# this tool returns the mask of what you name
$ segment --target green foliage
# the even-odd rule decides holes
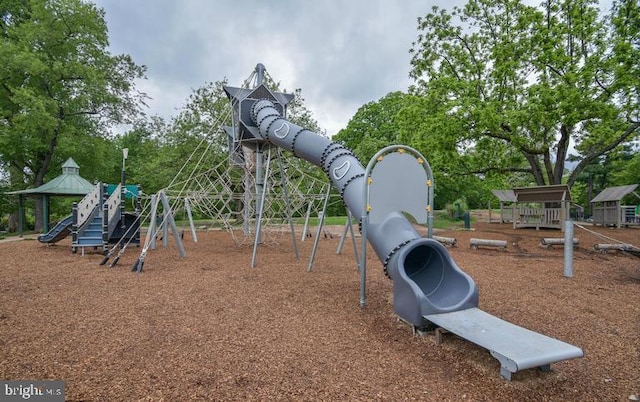
[[[298,88],[293,92],[294,98],[287,106],[287,119],[300,126],[322,135],[326,135],[326,131],[319,126],[317,120],[313,117],[313,113],[305,106],[305,99],[302,93],[302,89]],[[277,84],[274,88],[279,88]],[[283,92],[287,93],[286,88]],[[280,91],[279,89],[275,91]]]
[[[612,161],[611,180],[612,185],[640,184],[640,146],[629,148],[618,154],[613,155],[618,157]]]
[[[443,229],[462,228],[464,224],[462,220],[458,217],[455,217],[446,209],[434,211],[434,228],[439,229]]]
[[[427,99],[426,108],[412,111],[412,115],[428,114],[426,127],[421,125],[412,137],[438,136],[435,141],[448,146],[451,158],[467,173],[488,174],[495,172],[527,173],[535,185],[558,184],[563,180],[571,142],[575,144],[579,162],[566,180],[571,185],[583,169],[621,144],[631,141],[638,136],[638,42],[638,4],[634,1],[618,1],[609,20],[599,12],[593,1],[548,1],[535,8],[520,1],[470,0],[463,8],[456,7],[450,12],[434,7],[431,13],[419,20],[419,35],[412,48],[411,75],[417,82],[413,92]]]
[[[337,141],[343,143],[347,148],[351,149],[364,165],[381,149],[390,145],[397,144],[399,140],[399,126],[397,122],[397,115],[408,101],[408,95],[401,92],[391,92],[376,102],[371,102],[361,106],[344,129],[340,130],[333,138]]]
[[[571,188],[572,202],[585,207],[587,212],[589,212],[590,206],[590,200],[607,187],[628,185],[631,184],[640,184],[640,155],[636,146],[627,146],[599,158],[596,163],[589,165],[577,176],[576,180]],[[636,202],[633,195],[629,195],[629,200],[632,204]]]
[[[468,211],[469,209],[466,198],[464,196],[458,199],[457,199],[451,203],[447,203],[445,209],[448,216],[455,219],[461,219],[463,213]]]
[[[143,192],[151,194],[167,186],[176,173],[182,163],[174,160],[171,152],[173,148],[169,146],[163,147],[162,140],[165,136],[168,129],[167,124],[162,118],[154,116],[145,120],[139,120],[133,124],[132,129],[116,138],[114,145],[120,149],[128,148],[128,157],[125,162],[126,178],[127,184],[140,184]]]
[[[39,186],[49,177],[58,173],[51,170],[58,162],[72,155],[76,160],[98,161],[113,154],[106,142],[88,137],[107,137],[109,126],[130,121],[137,113],[146,95],[134,91],[134,80],[143,77],[145,68],[137,65],[126,55],[112,55],[107,51],[108,41],[104,12],[93,4],[80,0],[9,0],[0,4],[0,78],[0,153],[1,169],[10,173],[11,189]],[[85,171],[101,172],[112,168],[109,164],[89,163]],[[95,150],[96,155],[90,155],[87,149]]]
[[[493,188],[504,188],[504,176],[495,172],[480,174],[470,173],[466,167],[467,161],[459,151],[464,150],[455,143],[455,135],[460,127],[445,120],[438,113],[438,106],[427,96],[411,95],[393,91],[376,102],[371,102],[361,107],[348,123],[347,127],[339,132],[334,138],[353,150],[364,164],[381,149],[387,146],[400,143],[413,147],[425,156],[434,174],[435,190],[435,208],[439,209],[454,201],[464,194],[470,206],[477,208],[486,206]]]

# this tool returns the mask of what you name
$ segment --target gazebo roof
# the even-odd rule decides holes
[[[517,199],[515,195],[513,190],[506,189],[508,190],[491,190],[492,193],[502,202],[516,202]]]
[[[560,185],[539,186],[533,187],[528,187],[514,188],[513,190],[518,202],[571,202],[570,188],[565,184]]]
[[[590,201],[592,202],[597,202],[618,201],[628,194],[634,191],[638,186],[638,184],[632,184],[634,185],[617,186],[613,187],[609,187],[605,189]]]
[[[79,167],[73,159],[69,158],[62,166],[62,174],[50,181],[36,188],[10,192],[5,194],[16,194],[35,195],[39,194],[56,195],[85,195],[91,192],[95,186],[79,175]]]

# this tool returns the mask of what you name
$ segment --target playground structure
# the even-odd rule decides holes
[[[229,157],[212,168],[192,171],[187,180],[174,182],[151,198],[148,231],[140,255],[131,269],[141,273],[147,251],[154,248],[158,233],[162,230],[165,246],[170,229],[182,257],[187,257],[174,217],[178,207],[185,207],[195,242],[197,238],[191,213],[193,209],[216,215],[234,236],[237,230],[229,223],[234,220],[241,222],[245,239],[252,235],[254,240],[251,267],[255,266],[258,245],[265,243],[264,223],[269,222],[268,211],[279,213],[277,225],[282,229],[288,223],[297,257],[296,239],[292,217],[306,206],[305,230],[314,202],[321,201],[320,229],[332,188],[337,190],[349,216],[342,239],[354,219],[362,228],[362,259],[358,255],[353,234],[355,254],[361,277],[361,305],[365,306],[366,253],[368,241],[382,263],[385,274],[393,281],[394,312],[416,330],[436,327],[451,332],[488,350],[500,363],[502,376],[508,380],[516,371],[536,367],[547,371],[552,363],[584,356],[580,348],[504,321],[479,309],[479,294],[474,280],[458,267],[443,244],[434,238],[432,232],[433,178],[427,160],[415,150],[404,146],[393,146],[380,151],[365,169],[349,149],[325,136],[300,127],[285,118],[287,104],[292,98],[270,90],[264,83],[265,67],[259,64],[255,69],[256,85],[252,88],[224,87],[232,105],[233,126],[224,128],[229,144]],[[101,247],[106,252],[105,239],[111,238],[117,227],[115,211],[122,200],[108,198],[102,205],[95,194],[78,207],[76,216],[85,220],[75,225],[74,244],[87,233],[87,221],[102,219],[102,242],[98,243],[97,229],[81,247]],[[320,167],[329,178],[330,186],[312,176],[312,190],[298,194],[306,202],[295,204],[295,181],[287,181],[281,149],[288,151],[298,159]],[[233,172],[228,166],[240,166],[240,193],[233,182],[228,181]],[[428,225],[426,237],[415,228],[414,222]],[[276,195],[281,203],[270,203],[268,195]],[[112,248],[100,264],[106,263],[113,253]],[[123,235],[119,239],[129,242],[134,238]],[[212,141],[203,141],[206,152]],[[120,223],[125,216],[121,209]],[[278,207],[269,209],[270,204]]]
[[[227,231],[240,247],[251,243],[257,230],[258,209],[263,221],[260,241],[268,243],[278,241],[276,235],[287,229],[289,221],[288,215],[295,216],[304,216],[306,223],[312,217],[318,215],[325,195],[329,187],[327,182],[312,176],[303,167],[287,164],[287,171],[283,170],[285,156],[273,149],[265,149],[260,153],[256,153],[247,145],[229,149],[230,154],[216,157],[213,167],[200,164],[183,180],[174,183],[162,190],[169,200],[172,213],[177,216],[182,211],[186,214],[186,218],[195,225],[189,215],[207,219],[212,224]],[[213,153],[206,145],[200,154]],[[262,192],[256,192],[259,182]]]
[[[568,185],[551,185],[547,186],[529,187],[513,188],[515,199],[513,214],[513,228],[523,228],[532,227],[537,229],[542,228],[549,228],[562,229],[564,220],[569,219],[569,215],[571,202],[571,195]]]
[[[234,125],[228,132],[235,138],[253,142],[257,153],[276,146],[319,167],[328,175],[333,187],[337,189],[351,216],[362,224],[362,243],[368,241],[383,264],[386,273],[393,280],[394,310],[400,318],[419,329],[434,325],[443,328],[485,348],[501,363],[501,375],[508,380],[515,371],[535,367],[549,369],[551,363],[583,356],[582,350],[574,346],[519,327],[484,312],[478,308],[479,296],[475,282],[458,267],[442,244],[431,238],[431,230],[426,238],[417,231],[405,213],[413,216],[419,222],[425,218],[431,228],[432,182],[425,167],[426,160],[406,147],[398,147],[378,156],[377,162],[391,161],[380,176],[371,173],[371,164],[365,169],[348,149],[326,137],[296,125],[283,117],[289,99],[269,90],[260,77],[266,71],[260,63],[256,68],[257,86],[253,89],[224,87],[233,107]],[[403,185],[404,178],[413,177],[404,170],[412,163],[417,167],[409,173],[427,172],[421,187],[426,191],[417,191],[408,178],[408,187]],[[383,183],[379,191],[372,191],[371,183]],[[263,194],[259,180],[256,184],[257,194]],[[365,270],[363,257],[360,269],[363,280]],[[412,190],[418,200],[405,197]],[[260,218],[261,210],[258,202],[256,211]],[[395,186],[384,191],[384,184]],[[260,235],[258,218],[257,240]]]
[[[449,317],[446,313],[430,316],[434,319],[430,323],[436,323],[440,326],[435,334],[441,334],[445,327],[450,328],[452,333],[456,331],[466,334],[474,330],[470,326],[477,325],[478,322],[482,323],[486,320],[493,320],[490,318],[486,317],[477,310],[470,308],[471,313],[463,315],[457,315],[453,314]],[[488,326],[482,327],[478,330],[483,336],[485,329],[494,330],[487,333],[486,339],[474,338],[474,341],[483,346],[502,356],[510,356],[518,352],[516,351],[502,350],[495,346],[497,337],[502,342],[508,343],[508,338],[504,341],[504,333],[509,332],[511,327],[508,324],[506,327],[500,326]],[[510,373],[522,369],[526,366],[549,368],[549,364],[542,364],[538,361],[534,360],[525,363],[518,363],[518,366],[511,366],[506,368],[504,375],[510,376]],[[381,162],[385,163],[397,158],[401,158],[400,152],[392,152],[384,156]],[[536,338],[539,334],[524,331],[516,333],[515,337],[527,338],[532,337]],[[459,317],[468,318],[469,322],[463,322]],[[185,205],[189,205],[189,198],[184,198]],[[547,346],[542,346],[538,349],[547,351]],[[373,203],[372,211],[379,211]],[[527,359],[514,359],[514,361],[523,361]],[[373,196],[373,200],[379,200],[377,196]],[[508,359],[504,365],[510,364]],[[435,241],[437,236],[431,236]],[[391,170],[395,170],[395,163]],[[373,182],[378,183],[378,179]],[[425,183],[422,187],[426,187]],[[428,264],[424,266],[430,267]],[[435,254],[436,258],[439,255]]]
[[[566,185],[556,185],[538,186],[499,190],[491,190],[492,194],[499,200],[500,206],[499,219],[493,220],[491,206],[489,206],[489,222],[512,223],[514,228],[529,228],[542,229],[546,228],[557,229],[563,229],[563,221],[570,219],[573,207],[576,219],[583,220],[583,208],[571,201],[570,188]]]
[[[138,186],[111,186],[101,183],[97,183],[92,191],[80,201],[74,204],[72,214],[62,219],[51,230],[37,237],[41,243],[53,244],[70,235],[72,236],[72,244],[71,248],[74,253],[81,249],[83,254],[86,248],[98,249],[103,253],[107,251],[109,244],[140,244],[140,190]],[[132,212],[125,212],[126,198],[132,199],[136,209]]]
[[[341,202],[337,194],[332,194],[328,180],[309,166],[307,162],[282,153],[280,149],[250,137],[243,137],[232,120],[232,108],[228,107],[228,113],[219,114],[214,125],[221,129],[204,136],[170,183],[156,194],[156,208],[149,208],[153,214],[147,220],[154,223],[140,254],[139,261],[143,262],[148,250],[156,247],[155,237],[174,229],[168,221],[170,217],[177,219],[182,212],[183,222],[188,220],[193,241],[197,241],[196,229],[225,229],[240,248],[253,243],[254,251],[251,266],[256,264],[258,244],[279,244],[283,232],[291,232],[295,254],[299,257],[292,219],[305,219],[301,242],[310,234],[308,227],[312,218],[323,216],[322,209]],[[255,70],[236,91],[250,91],[249,86],[259,86],[267,75],[263,69],[259,75]],[[294,98],[291,94],[276,93],[286,110],[286,104]],[[168,237],[163,235],[163,245]],[[143,264],[138,263],[136,270]]]
[[[640,205],[635,205],[627,206],[621,204],[621,200],[628,194],[634,194],[640,201],[640,196],[635,191],[638,185],[619,186],[606,188],[590,201],[593,220],[594,225],[613,226],[619,228],[623,226],[635,226],[640,225]]]
[[[228,113],[218,115],[216,124],[222,129],[203,137],[170,183],[147,201],[147,213],[151,214],[144,219],[150,223],[140,255],[131,268],[135,271],[141,270],[148,251],[156,248],[156,238],[161,236],[163,245],[172,237],[176,240],[181,257],[187,254],[181,240],[187,228],[178,228],[179,221],[188,222],[192,240],[197,243],[197,230],[223,229],[229,233],[239,247],[253,245],[252,267],[256,265],[259,244],[275,245],[282,241],[282,234],[290,231],[296,257],[299,258],[296,235],[294,229],[294,218],[305,222],[300,241],[305,241],[312,234],[308,228],[313,218],[322,218],[328,206],[343,202],[337,194],[333,193],[327,178],[303,160],[282,152],[279,148],[270,145],[251,136],[243,136],[232,118],[232,108],[228,107]],[[247,78],[241,88],[225,89],[240,92],[251,92],[250,86],[258,87],[268,75],[264,69],[259,72],[255,71]],[[283,110],[286,114],[286,104],[294,98],[291,94],[275,93],[284,105]],[[324,230],[325,236],[333,236],[330,232]]]

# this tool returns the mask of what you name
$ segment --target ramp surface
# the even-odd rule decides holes
[[[38,236],[38,241],[45,243],[55,243],[61,240],[67,236],[71,233],[71,229],[73,222],[73,216],[69,215],[57,223],[48,233],[44,234]]]
[[[550,364],[560,361],[582,357],[584,352],[577,347],[516,325],[496,317],[477,308],[472,308],[449,313],[427,315],[423,317],[433,324],[472,342],[490,351],[491,355],[501,363],[501,374],[506,380],[511,380],[511,374],[521,370],[537,367],[546,371],[550,369]]]

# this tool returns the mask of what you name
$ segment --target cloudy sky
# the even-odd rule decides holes
[[[445,0],[318,0],[312,1],[292,0],[95,0],[98,6],[104,8],[110,36],[110,49],[113,54],[130,54],[136,63],[148,66],[147,80],[137,86],[152,97],[149,113],[169,117],[176,114],[176,109],[183,105],[192,90],[208,83],[228,78],[231,85],[240,86],[249,76],[258,62],[263,63],[271,76],[290,92],[300,87],[307,105],[322,128],[331,136],[344,127],[360,106],[379,99],[391,91],[407,89],[411,82],[408,76],[411,44],[417,36],[417,17],[425,15],[435,3],[453,4]]]

